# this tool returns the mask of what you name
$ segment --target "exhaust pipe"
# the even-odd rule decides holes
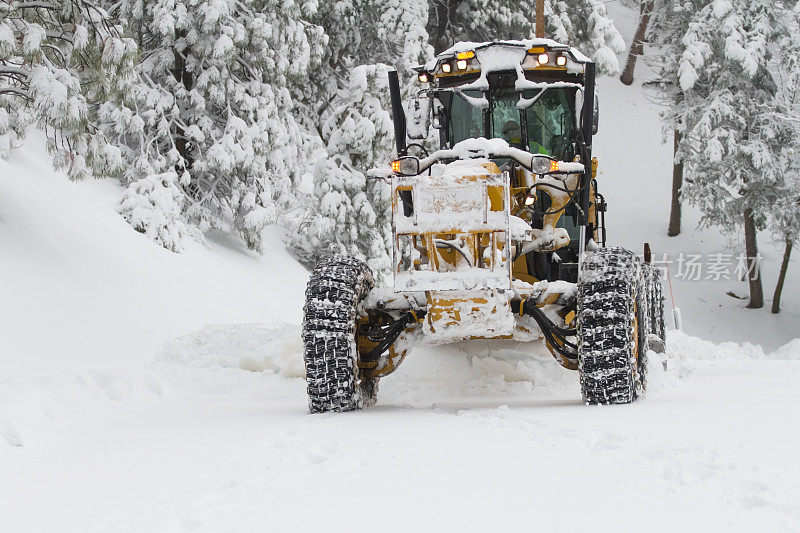
[[[398,72],[395,70],[388,72],[389,87],[391,103],[392,116],[394,128],[396,148],[398,157],[406,155],[406,118],[402,103],[399,84]]]

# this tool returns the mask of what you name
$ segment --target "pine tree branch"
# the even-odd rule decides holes
[[[22,76],[26,78],[30,78],[30,72],[24,69],[17,67],[1,64],[0,65],[0,76],[5,74],[10,75],[15,75]]]
[[[23,2],[15,4],[14,7],[17,9],[39,9],[54,10],[58,10],[59,6],[55,4],[50,2],[38,1],[34,1],[30,2]]]
[[[51,29],[46,29],[45,33],[48,38],[59,40],[72,44],[75,42],[72,36],[66,33],[63,29],[59,32]]]
[[[26,100],[31,101],[30,93],[26,90],[21,88],[10,86],[0,86],[0,95],[5,94],[14,94],[20,96]]]

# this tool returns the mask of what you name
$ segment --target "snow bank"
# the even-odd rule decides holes
[[[772,360],[800,360],[800,339],[794,339],[771,353],[766,353],[761,346],[748,343],[739,343],[729,342],[715,343],[691,336],[681,331],[673,330],[668,332],[667,347],[667,355],[672,360],[694,361],[703,360],[761,360],[765,359]]]
[[[304,371],[299,326],[280,323],[269,324],[209,325],[198,331],[167,341],[152,364],[143,367],[64,374],[38,379],[19,379],[0,384],[0,443],[15,447],[37,445],[52,428],[75,416],[75,412],[97,411],[121,403],[138,406],[151,401],[168,401],[169,397],[213,399],[228,401],[249,401],[265,403],[290,396],[297,399],[297,406],[301,409],[305,402],[302,396]]]
[[[763,359],[765,355],[762,347],[749,343],[740,344],[732,342],[715,343],[691,336],[676,330],[668,331],[667,350],[670,359],[689,360],[703,360],[726,359],[732,360]]]
[[[291,378],[301,378],[305,375],[299,326],[284,324],[241,324],[237,325],[209,325],[198,331],[167,341],[156,361],[178,363],[198,367],[213,367],[234,368],[254,372],[268,372]]]
[[[794,339],[771,353],[767,356],[769,359],[782,360],[800,360],[800,339]]]

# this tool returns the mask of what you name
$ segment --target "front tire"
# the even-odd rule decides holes
[[[609,248],[586,253],[582,267],[578,293],[578,354],[581,389],[584,402],[588,404],[621,404],[630,403],[643,393],[646,385],[646,369],[647,365],[645,343],[649,312],[644,294],[641,261],[631,252],[621,248]]]
[[[358,304],[374,286],[373,276],[368,266],[360,260],[345,256],[334,256],[320,261],[316,266],[307,285],[302,336],[303,340],[309,408],[312,413],[351,411],[374,402],[377,391],[377,380],[364,380],[359,383],[358,356],[355,339],[357,324]]]

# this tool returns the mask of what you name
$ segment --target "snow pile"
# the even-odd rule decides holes
[[[417,408],[426,407],[441,407],[453,403],[473,405],[512,403],[527,399],[563,395],[566,390],[578,394],[579,398],[577,374],[560,367],[541,342],[520,343],[496,339],[468,341],[435,347],[419,346],[413,348],[398,371],[381,382],[380,404],[413,406]]]
[[[768,355],[767,358],[775,360],[800,360],[800,338],[796,338]]]
[[[284,324],[241,324],[237,325],[209,325],[198,331],[171,340],[166,343],[156,361],[178,363],[198,367],[212,367],[235,368],[248,371],[274,373],[290,378],[301,378],[305,375],[299,326]]]
[[[680,331],[673,330],[668,332],[667,351],[671,359],[684,360],[710,360],[717,359],[732,360],[763,359],[765,355],[763,349],[759,346],[748,343],[739,344],[732,342],[725,342],[717,344],[688,335]]]
[[[667,351],[671,360],[692,361],[715,360],[735,361],[748,360],[796,360],[800,359],[800,338],[791,341],[771,353],[766,353],[761,346],[746,342],[741,344],[732,342],[713,343],[687,334],[681,331],[672,330],[668,332]]]

